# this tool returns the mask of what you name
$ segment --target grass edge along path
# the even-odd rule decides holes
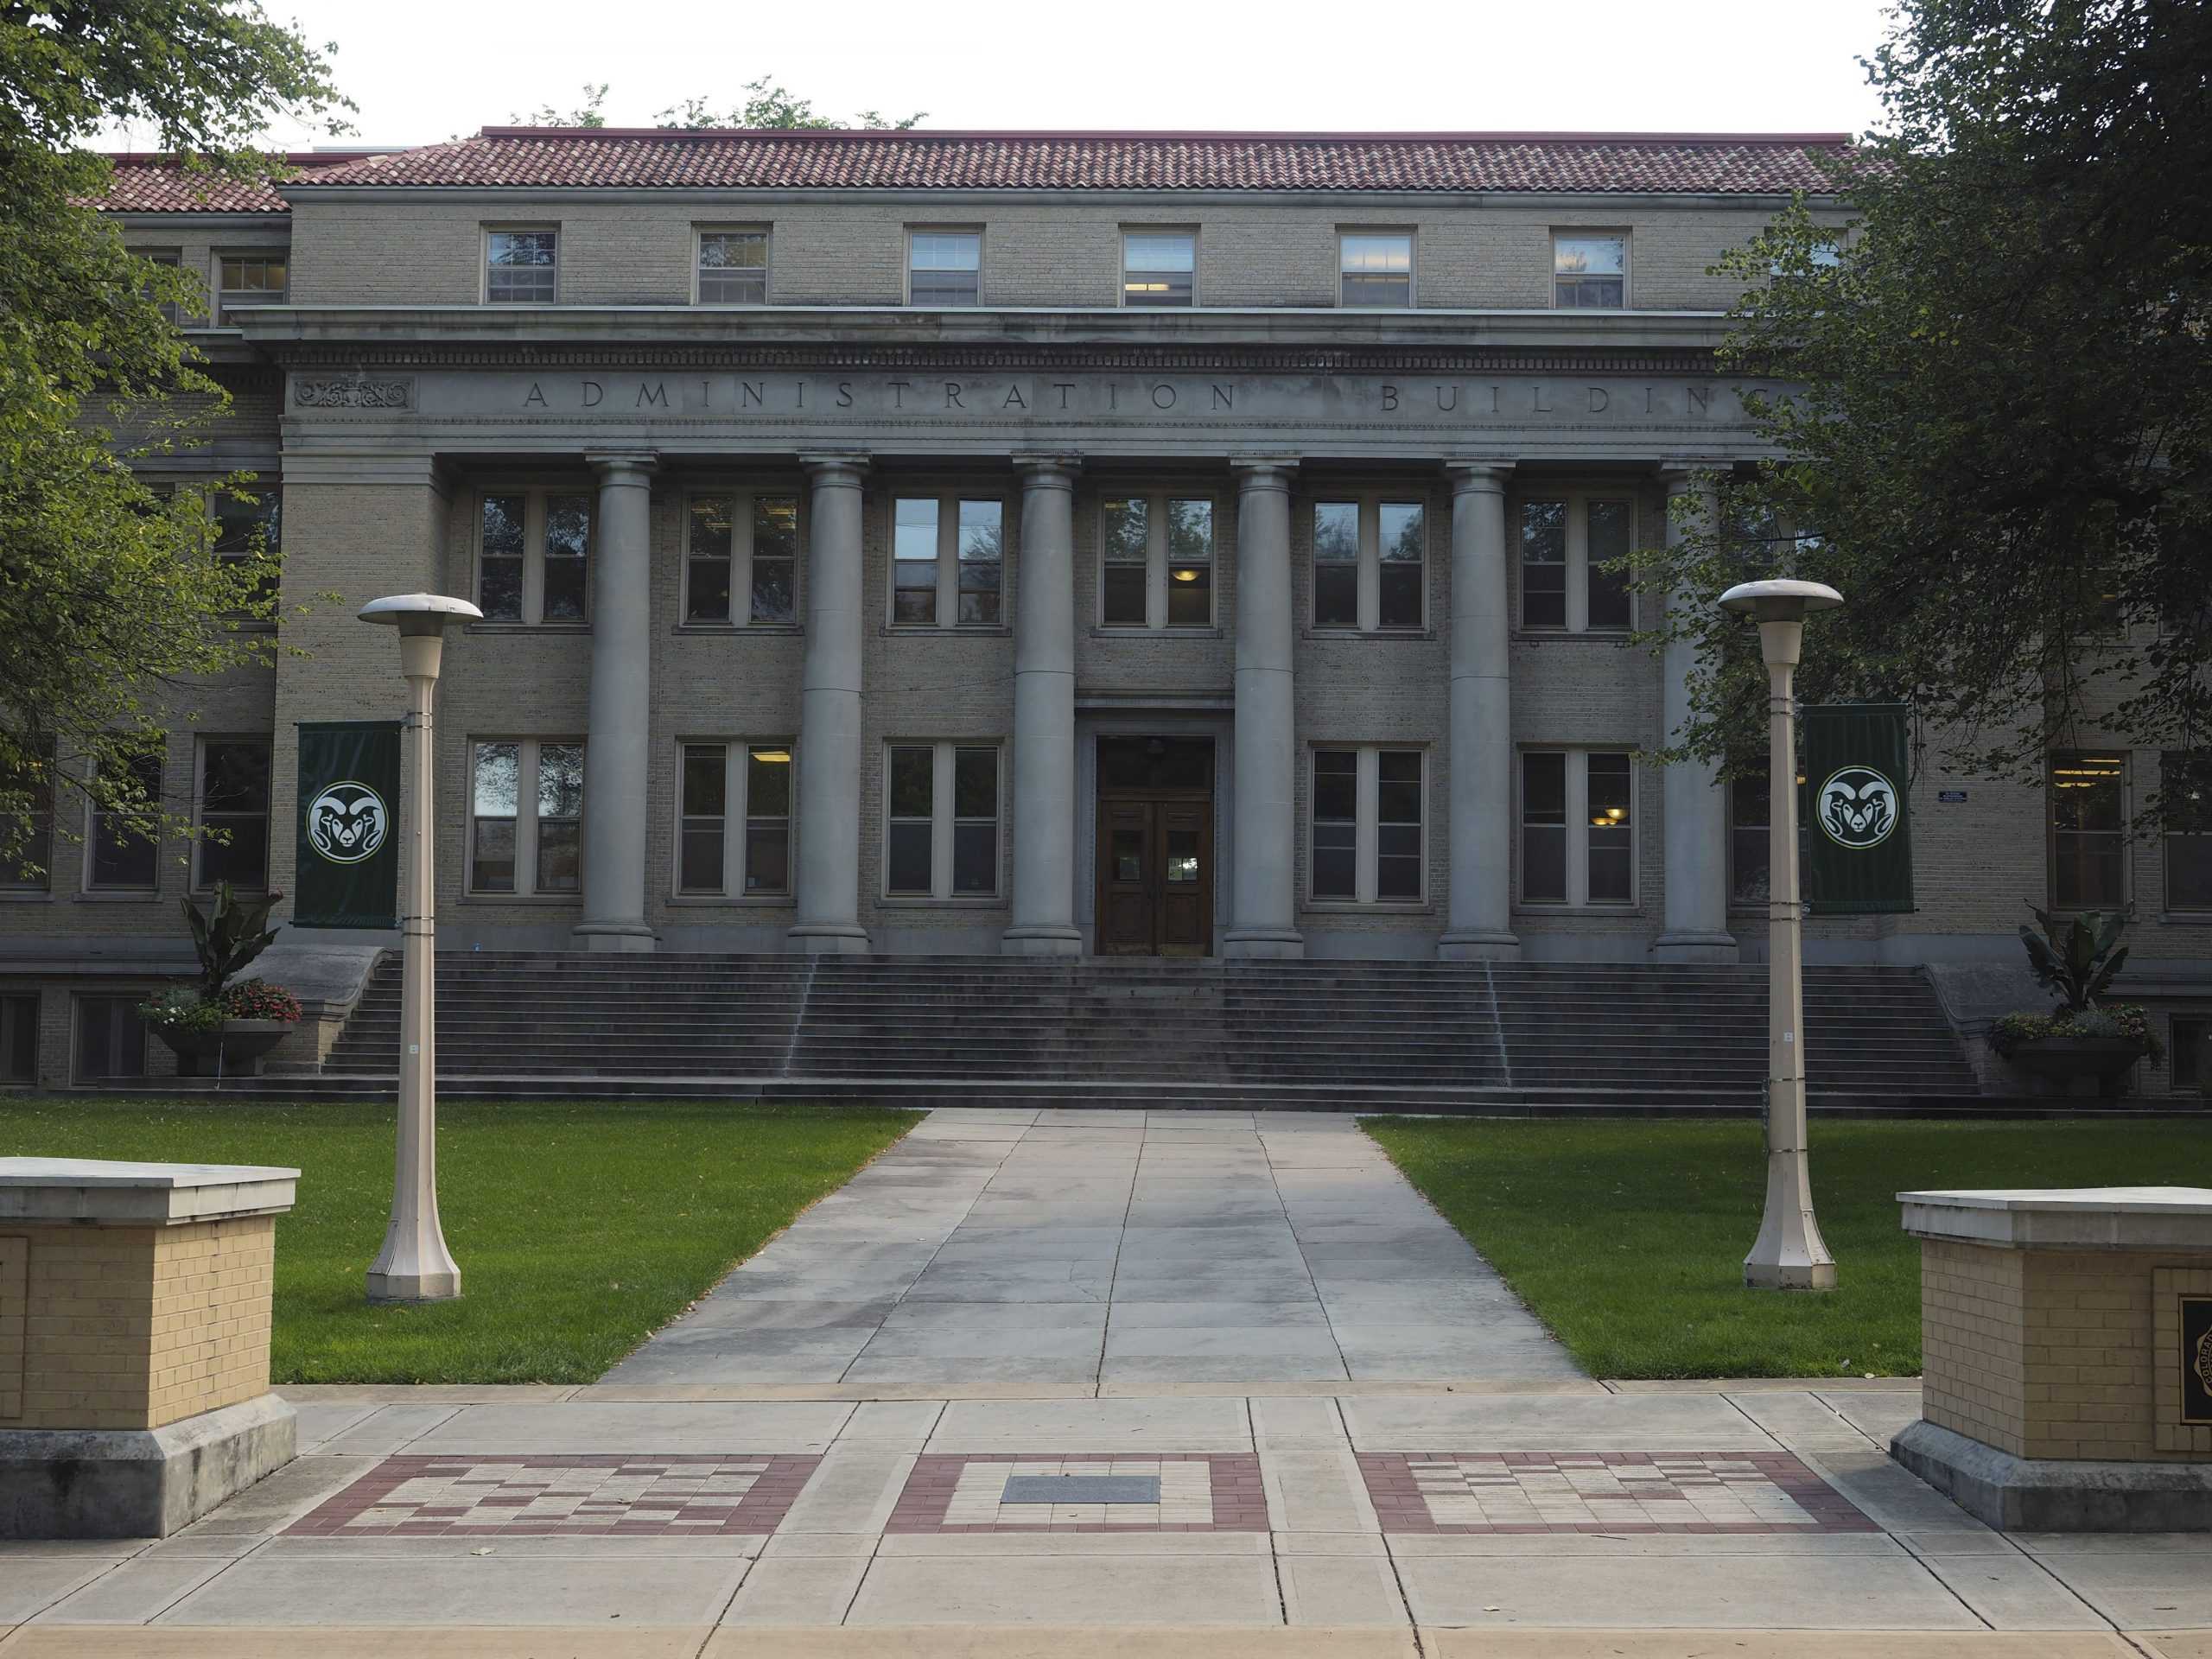
[[[29,1096],[0,1099],[0,1154],[291,1166],[302,1169],[296,1210],[276,1222],[273,1382],[589,1382],[706,1293],[721,1277],[902,1136],[921,1113],[864,1107],[699,1101],[441,1103],[438,1126],[438,1183],[443,1231],[463,1274],[461,1299],[420,1306],[370,1306],[363,1279],[383,1240],[391,1194],[396,1116],[391,1103]]]
[[[2212,1184],[2212,1122],[2201,1118],[1993,1122],[1814,1121],[1811,1169],[1816,1214],[1839,1269],[1839,1289],[1825,1294],[1749,1291],[1741,1285],[1741,1261],[1758,1232],[1765,1191],[1762,1125],[1755,1119],[1552,1120],[1363,1118],[1363,1125],[1393,1163],[1493,1266],[1591,1376],[1614,1379],[1917,1375],[1921,1368],[1919,1242],[1902,1233],[1895,1192],[1930,1188]]]

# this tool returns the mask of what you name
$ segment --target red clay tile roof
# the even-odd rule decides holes
[[[264,183],[244,183],[217,172],[192,172],[172,157],[151,154],[111,154],[114,178],[110,192],[98,203],[104,211],[124,213],[288,213],[289,207],[276,190]],[[285,156],[293,176],[359,161],[370,152],[311,151]]]
[[[1850,149],[1847,135],[1396,134],[774,131],[487,127],[474,137],[316,168],[310,186],[529,188],[1119,189],[1156,191],[1339,191],[1777,194],[1828,187],[1808,150],[1838,156]]]

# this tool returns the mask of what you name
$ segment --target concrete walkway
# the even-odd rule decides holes
[[[302,1458],[169,1541],[0,1545],[0,1656],[428,1654],[580,1659],[594,1655],[999,1656],[1007,1659],[1273,1656],[1794,1659],[2201,1659],[2212,1650],[2212,1536],[1998,1536],[1887,1459],[1883,1441],[1919,1409],[1910,1386],[1834,1390],[1807,1385],[1592,1392],[853,1402],[677,1402],[605,1384],[582,1389],[289,1389],[301,1409]],[[1159,1487],[1178,1520],[1146,1519],[1133,1490],[1113,1505],[1021,1499],[1019,1483],[1098,1480]]]
[[[1400,1175],[1348,1115],[1007,1110],[935,1111],[904,1141],[732,1274],[696,1307],[608,1374],[609,1384],[864,1395],[1112,1395],[1145,1392],[1354,1389],[1421,1383],[1591,1385],[1476,1252]]]

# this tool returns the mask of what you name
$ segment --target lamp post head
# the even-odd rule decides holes
[[[1760,622],[1778,621],[1801,622],[1810,613],[1837,607],[1844,602],[1840,592],[1824,584],[1794,579],[1771,579],[1740,583],[1726,590],[1718,601],[1722,608]]]
[[[477,606],[466,600],[425,593],[383,597],[371,601],[358,613],[359,620],[397,626],[403,636],[440,635],[448,620],[482,620],[482,613]]]

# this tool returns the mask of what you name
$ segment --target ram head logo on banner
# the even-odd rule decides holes
[[[1828,838],[1844,848],[1856,850],[1872,848],[1888,839],[1900,819],[1897,789],[1888,778],[1869,767],[1853,765],[1835,772],[1821,785],[1816,802],[1817,823]]]
[[[308,833],[315,850],[324,858],[340,864],[359,863],[372,856],[385,842],[390,822],[385,802],[374,790],[358,781],[344,780],[327,786],[311,802],[307,817]]]

